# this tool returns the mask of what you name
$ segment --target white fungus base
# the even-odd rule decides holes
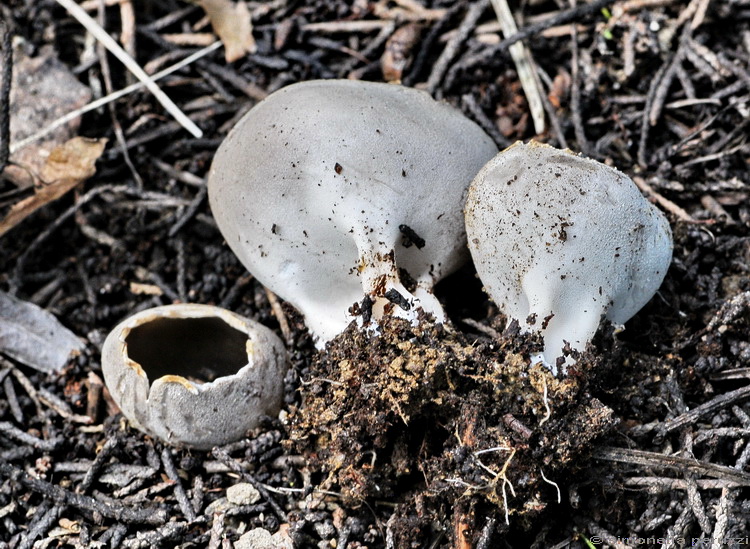
[[[641,195],[634,183],[622,173],[601,163],[544,145],[518,143],[500,153],[481,170],[472,183],[466,205],[466,226],[471,254],[485,289],[510,320],[516,319],[524,330],[541,332],[544,339],[543,361],[554,369],[558,363],[564,368],[573,360],[558,360],[567,341],[574,350],[582,351],[597,329],[603,316],[615,324],[623,324],[648,302],[661,284],[671,261],[672,241],[668,219]]]
[[[488,135],[454,108],[436,102],[426,93],[396,85],[344,80],[302,82],[279,90],[258,104],[238,123],[216,153],[209,177],[209,198],[214,217],[227,242],[249,271],[262,283],[301,311],[319,346],[341,333],[354,318],[349,309],[367,296],[375,303],[373,319],[390,305],[385,296],[389,290],[396,290],[409,304],[408,308],[393,306],[393,313],[414,320],[419,306],[442,320],[443,310],[430,292],[435,283],[467,259],[462,211],[468,184],[483,164],[498,151]],[[402,224],[424,239],[424,247],[406,246]],[[417,284],[416,292],[406,291],[399,270],[404,269]]]

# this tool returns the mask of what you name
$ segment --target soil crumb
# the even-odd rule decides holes
[[[322,489],[339,491],[350,505],[388,500],[399,502],[388,526],[396,547],[422,547],[424,541],[442,535],[457,547],[475,546],[482,534],[482,525],[492,524],[498,534],[511,522],[528,524],[559,497],[558,479],[584,465],[594,440],[612,430],[618,423],[611,409],[589,394],[589,387],[601,365],[601,359],[584,352],[567,376],[558,378],[542,365],[530,365],[529,357],[541,351],[541,340],[510,329],[495,339],[474,339],[426,319],[415,327],[400,318],[384,318],[379,335],[365,332],[353,325],[318,354],[301,386],[303,406],[291,414],[290,445],[307,456],[312,468],[322,475]],[[436,528],[444,530],[451,515],[452,531],[435,532]]]

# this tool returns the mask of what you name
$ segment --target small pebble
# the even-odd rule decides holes
[[[317,523],[313,526],[316,532],[322,539],[327,540],[333,537],[336,533],[335,528],[331,521],[327,520],[326,521]]]
[[[272,535],[269,531],[262,528],[256,528],[242,535],[234,544],[234,549],[292,549],[292,545],[288,537],[279,532]]]
[[[248,483],[239,483],[232,486],[227,489],[227,498],[230,503],[237,505],[252,505],[259,501],[261,496],[257,489]]]
[[[226,498],[219,498],[208,505],[205,510],[206,515],[212,515],[221,512],[225,512],[235,506],[229,502]]]
[[[262,528],[256,528],[242,535],[234,544],[235,549],[273,549],[275,548],[273,536],[270,532]]]

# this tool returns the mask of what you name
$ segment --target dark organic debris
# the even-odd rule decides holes
[[[165,115],[149,92],[132,90],[109,105],[71,118],[47,143],[34,143],[10,160],[0,180],[0,217],[36,191],[31,185],[49,149],[74,134],[110,139],[93,177],[25,218],[0,240],[0,288],[51,313],[87,344],[60,372],[37,371],[12,358],[0,358],[0,546],[218,547],[252,534],[302,547],[453,549],[457,547],[584,547],[583,536],[614,546],[629,536],[723,540],[750,536],[747,498],[750,356],[750,190],[747,185],[748,81],[747,8],[735,0],[550,2],[517,4],[518,35],[503,37],[489,2],[337,2],[329,0],[248,3],[257,50],[228,65],[213,36],[200,5],[157,3],[136,12],[137,1],[81,2],[150,74],[163,73],[157,82],[205,133],[196,140]],[[534,345],[484,297],[470,265],[436,288],[454,326],[414,328],[395,321],[380,341],[352,331],[318,355],[298,315],[249,275],[223,243],[205,198],[205,180],[214,152],[236,120],[257,102],[285,84],[316,78],[382,79],[384,73],[413,87],[431,86],[435,95],[477,121],[499,146],[533,138],[608,162],[634,177],[644,195],[670,215],[675,239],[674,260],[658,296],[618,334],[603,329],[570,377],[562,381],[526,364]],[[99,347],[110,328],[137,310],[176,301],[220,304],[283,332],[294,361],[286,379],[284,422],[271,418],[246,439],[213,452],[169,451],[125,424],[100,380]],[[53,3],[10,0],[0,6],[6,37],[15,36],[13,103],[35,113],[27,128],[12,108],[10,126],[14,143],[88,100],[128,86],[131,75],[85,38],[85,31]],[[535,137],[529,107],[507,48],[520,39],[533,54],[532,70],[551,130]],[[232,503],[226,491],[239,481],[253,486],[261,496],[254,504]],[[358,305],[365,320],[372,303]],[[400,271],[405,287],[417,284]]]
[[[592,441],[610,431],[617,424],[611,410],[589,394],[583,378],[556,379],[542,366],[529,367],[528,357],[539,345],[521,336],[473,345],[465,338],[438,325],[411,326],[406,321],[390,318],[375,338],[351,328],[332,342],[312,366],[303,393],[304,407],[293,416],[290,447],[306,452],[315,467],[328,475],[323,487],[341,492],[351,502],[400,495],[406,510],[427,492],[431,496],[422,503],[428,513],[421,523],[423,528],[444,509],[481,509],[487,518],[493,517],[507,529],[506,517],[536,516],[554,499],[543,477],[560,478],[577,469],[591,449]],[[401,548],[419,541],[407,532],[415,525],[413,517],[405,516],[392,524]],[[580,367],[595,373],[597,364],[587,356],[581,359]]]
[[[399,291],[394,288],[390,288],[384,295],[385,298],[392,303],[400,307],[404,310],[407,311],[411,309],[411,304]]]
[[[404,224],[399,225],[399,230],[403,236],[402,244],[405,248],[409,248],[413,245],[420,249],[424,247],[426,243],[424,239],[419,236],[412,228]]]

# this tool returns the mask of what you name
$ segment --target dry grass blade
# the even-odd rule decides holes
[[[355,21],[333,21],[327,22],[309,23],[301,26],[301,30],[313,32],[335,33],[344,32],[342,33],[368,32],[389,26],[392,22],[385,20],[359,20]]]
[[[40,131],[18,142],[11,144],[10,152],[13,153],[44,137],[59,127],[66,124],[71,121],[86,113],[97,109],[127,95],[147,86],[146,82],[140,81],[94,101],[59,118]],[[182,60],[153,75],[151,81],[157,81],[173,73],[220,48],[222,44],[219,40],[212,44],[196,52]]]
[[[529,49],[520,41],[509,46],[509,52],[514,62],[522,86],[528,102],[536,134],[544,133],[545,128],[545,121],[544,108],[535,72],[535,63]],[[511,37],[518,33],[518,28],[506,0],[490,0],[506,37]]]
[[[72,0],[56,0],[62,6],[117,58],[143,83],[169,113],[188,131],[195,137],[199,138],[203,136],[203,131],[185,115],[179,108],[155,83],[125,50],[92,18],[77,4]]]

